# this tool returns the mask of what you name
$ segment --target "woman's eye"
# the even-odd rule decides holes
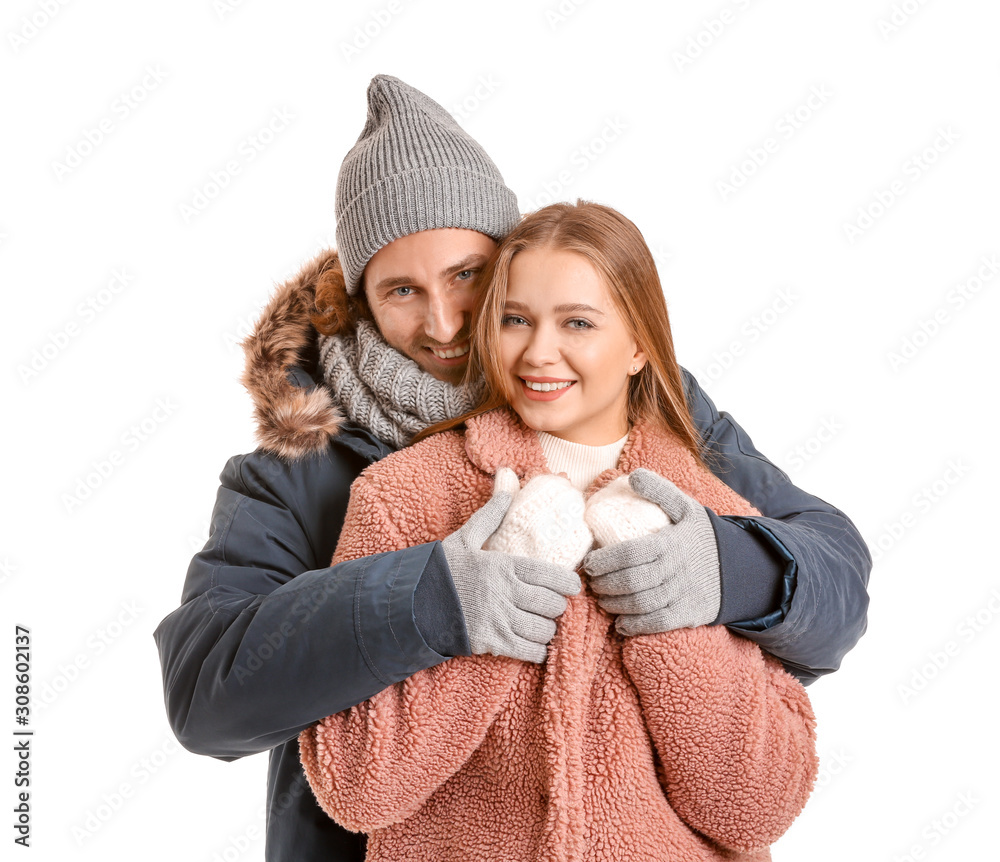
[[[584,319],[575,319],[568,321],[568,325],[571,329],[584,330],[593,328],[593,324]]]
[[[504,315],[502,319],[502,326],[516,326],[525,324],[524,318],[516,315]]]

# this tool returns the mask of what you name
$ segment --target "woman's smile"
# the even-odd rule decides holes
[[[524,396],[529,399],[539,401],[553,401],[557,399],[576,383],[572,380],[562,380],[554,378],[526,376],[520,378],[524,388]]]

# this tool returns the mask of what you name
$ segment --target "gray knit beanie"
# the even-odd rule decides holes
[[[348,294],[356,294],[365,265],[379,249],[397,239],[419,231],[436,228],[468,228],[500,240],[520,221],[516,195],[506,186],[494,162],[440,104],[393,76],[377,75],[368,86],[368,119],[359,139],[344,160],[338,178],[336,198],[336,238]]]

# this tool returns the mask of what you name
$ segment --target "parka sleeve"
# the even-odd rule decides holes
[[[623,647],[623,661],[637,689],[648,728],[660,759],[665,792],[678,815],[693,829],[726,848],[745,852],[762,849],[780,838],[801,811],[811,791],[819,767],[815,749],[815,719],[804,687],[754,644],[729,633],[724,627],[701,627],[627,639]]]
[[[516,683],[525,663],[505,657],[482,655],[456,658],[416,674],[349,710],[328,717],[299,734],[300,752],[304,770],[320,806],[332,817],[350,830],[368,833],[399,822],[416,813],[437,790],[466,763],[480,745]],[[376,490],[362,477],[353,485],[350,503],[334,561],[341,562],[355,556],[366,556],[403,547],[419,529],[407,521],[404,510],[387,504],[384,489]]]
[[[873,558],[856,526],[843,511],[795,486],[787,475],[757,450],[748,434],[728,413],[720,412],[690,373],[683,370],[687,401],[705,448],[707,463],[715,475],[763,514],[753,518],[721,518],[715,522],[722,572],[725,622],[734,632],[756,643],[783,662],[786,668],[805,684],[838,669],[845,654],[853,648],[866,630],[869,599],[867,588]],[[751,617],[739,617],[739,612],[729,607],[730,597],[750,596],[748,604],[757,609]]]
[[[191,561],[180,605],[162,620],[154,634],[159,652],[168,720],[179,741],[189,750],[227,760],[263,751],[289,740],[319,718],[361,702],[386,687],[446,658],[428,646],[415,621],[414,595],[425,579],[437,578],[445,589],[455,590],[439,542],[409,548],[374,559],[360,559],[331,568],[330,558],[347,504],[350,484],[367,462],[333,446],[329,452],[290,463],[262,451],[231,458],[222,473],[207,544]],[[451,623],[460,636],[465,626],[456,595]]]

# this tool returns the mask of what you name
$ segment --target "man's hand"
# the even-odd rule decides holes
[[[638,469],[629,476],[629,484],[636,494],[656,504],[667,516],[669,523],[658,531],[591,551],[584,559],[583,565],[589,576],[591,586],[603,609],[618,616],[615,627],[623,636],[649,634],[711,623],[717,618],[721,603],[721,572],[715,534],[705,508],[679,490],[668,480],[646,469]]]
[[[492,498],[458,530],[443,540],[442,544],[462,607],[473,654],[489,653],[539,663],[546,659],[546,646],[556,632],[555,619],[565,611],[567,605],[565,597],[577,594],[581,588],[580,577],[570,569],[529,558],[482,550],[483,544],[499,527],[512,501],[510,477],[499,470]]]

